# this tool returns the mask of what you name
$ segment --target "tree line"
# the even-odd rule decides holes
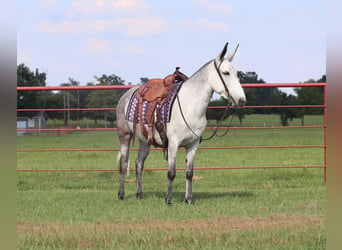
[[[115,108],[119,99],[127,90],[72,90],[68,91],[17,91],[17,109],[66,109],[75,108],[79,109],[102,108]],[[290,95],[281,91],[277,88],[246,88],[247,106],[292,105],[319,105],[323,104],[324,93],[322,87],[299,87],[294,90],[297,95]],[[282,125],[287,126],[289,121],[295,118],[300,118],[304,126],[304,116],[308,114],[322,114],[323,109],[319,108],[254,108],[252,109],[238,109],[234,112],[239,118],[241,126],[246,115],[253,114],[278,114]],[[63,111],[49,111],[43,112],[46,118],[54,121],[63,119],[66,126],[68,125],[70,120],[78,121],[84,118],[93,119],[95,126],[99,120],[105,120],[114,125],[115,117],[115,110],[82,110],[73,112]],[[46,80],[47,76],[45,72],[41,72],[37,69],[34,71],[24,64],[17,65],[17,86],[46,86]],[[87,86],[108,85],[126,85],[125,80],[114,74],[103,74],[101,77],[94,76],[94,81],[86,84]],[[241,83],[256,83],[267,84],[264,80],[259,78],[255,72],[243,72],[239,71],[238,74]],[[208,109],[207,114],[208,119],[220,120],[222,116],[224,109]],[[68,81],[59,85],[61,86],[79,86],[80,82],[72,78],[68,78]],[[26,116],[31,117],[35,116],[37,112],[29,111],[17,111],[17,117]],[[210,101],[209,106],[226,106],[226,101],[222,99]],[[326,82],[326,75],[323,75],[319,80],[309,79],[307,82],[315,83]],[[141,77],[139,84],[143,84],[149,80],[147,77]]]
[[[293,89],[296,95],[288,94],[276,88],[248,88],[244,89],[247,101],[246,106],[272,106],[295,105],[323,105],[324,99],[324,91],[323,87],[297,87]],[[235,113],[239,119],[241,125],[246,115],[253,114],[279,114],[280,122],[283,126],[288,126],[290,120],[291,121],[295,118],[300,118],[302,126],[304,126],[304,115],[314,115],[323,114],[323,108],[314,108],[310,107],[308,108],[260,108],[240,109],[236,109]],[[267,84],[263,79],[259,79],[258,75],[254,72],[243,72],[239,71],[238,76],[240,80],[240,83],[261,84]],[[224,109],[208,109],[207,113],[208,119],[221,119]],[[222,99],[210,102],[209,106],[226,106],[226,101]],[[326,75],[322,75],[320,79],[316,80],[312,79],[305,81],[305,83],[322,83],[326,82]]]

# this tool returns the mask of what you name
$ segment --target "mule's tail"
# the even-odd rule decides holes
[[[117,155],[116,162],[116,166],[119,166],[119,170],[120,168],[120,160],[121,154],[119,150]],[[127,176],[129,176],[130,170],[130,162],[128,159],[127,173],[126,171]]]

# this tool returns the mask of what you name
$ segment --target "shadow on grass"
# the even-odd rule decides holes
[[[218,192],[220,193],[214,192],[193,192],[193,197],[195,201],[219,199],[230,199],[234,198],[245,199],[256,196],[253,192],[245,191],[233,191],[229,192]],[[143,193],[143,198],[145,199],[149,199],[154,197],[159,199],[164,200],[166,193],[164,192],[151,191],[147,191]],[[184,201],[185,192],[181,192],[175,191],[177,192],[173,192],[173,201],[176,202]],[[136,195],[131,194],[126,196],[128,197],[126,198],[134,198],[132,197]]]
[[[199,192],[193,193],[193,196],[198,200],[204,199],[202,200],[209,199],[217,199],[228,198],[226,199],[233,198],[242,198],[240,199],[249,198],[254,196],[256,195],[252,192],[244,191],[233,191],[229,192],[222,192],[218,193],[210,192]]]

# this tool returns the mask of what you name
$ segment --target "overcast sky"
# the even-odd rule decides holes
[[[323,0],[314,1],[310,0],[265,1],[183,0],[184,1],[130,0],[26,0],[17,2],[17,64],[24,63],[33,70],[36,68],[47,73],[47,85],[52,86],[67,82],[70,76],[84,85],[95,80],[94,76],[105,74],[117,74],[127,83],[138,84],[141,77],[162,77],[174,71],[175,66],[181,66],[181,71],[188,75],[192,74],[208,61],[216,57],[226,42],[229,42],[229,52],[238,44],[241,44],[233,62],[234,66],[240,71],[255,71],[259,77],[270,83],[302,82],[312,78],[317,79],[326,73],[326,6]]]

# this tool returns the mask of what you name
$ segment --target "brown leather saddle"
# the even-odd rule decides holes
[[[148,141],[148,143],[157,147],[168,148],[168,142],[166,134],[166,127],[163,121],[158,120],[158,110],[157,108],[158,104],[164,104],[168,100],[169,94],[176,85],[174,83],[187,80],[189,78],[179,71],[179,67],[176,67],[176,71],[174,73],[167,76],[163,79],[156,78],[150,80],[146,83],[142,85],[138,88],[136,92],[136,96],[138,99],[138,104],[135,113],[137,113],[139,117],[139,122],[140,128],[142,133]],[[153,137],[153,130],[154,126],[157,129],[164,145],[157,144]],[[143,110],[143,104],[146,100],[149,104],[147,110]],[[144,126],[144,120],[147,121],[148,129]],[[136,128],[136,123],[134,120],[134,131]],[[145,118],[143,116],[145,111]]]

